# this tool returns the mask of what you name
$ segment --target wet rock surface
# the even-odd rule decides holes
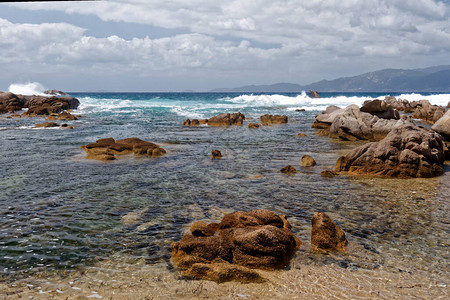
[[[218,159],[222,158],[222,154],[219,150],[215,149],[217,150],[212,150],[211,154],[211,158],[214,159]]]
[[[297,171],[293,166],[289,165],[287,166],[282,168],[280,171],[281,172],[288,175],[294,175]]]
[[[133,153],[137,156],[158,157],[163,155],[167,152],[158,145],[153,143],[142,140],[138,138],[130,138],[118,140],[117,141],[112,138],[106,138],[102,139],[98,139],[95,143],[91,143],[80,147],[86,151],[88,159],[107,160],[112,160],[116,159],[116,155],[125,155]]]
[[[288,117],[284,115],[273,115],[267,114],[265,115],[264,115],[259,118],[263,126],[266,126],[278,124],[286,124],[288,121]]]
[[[316,165],[316,162],[313,157],[312,157],[308,155],[303,155],[305,156],[302,156],[300,164],[303,167],[311,167]]]
[[[229,280],[250,281],[261,280],[251,269],[255,268],[272,270],[282,268],[287,265],[297,249],[300,245],[300,241],[290,232],[290,225],[284,216],[280,216],[268,210],[254,210],[246,212],[241,211],[225,215],[221,222],[208,224],[197,222],[192,225],[190,234],[185,235],[180,242],[174,242],[171,246],[172,250],[171,257],[176,266],[183,270],[184,274],[193,277],[220,281]],[[233,276],[227,276],[219,274],[229,274],[230,272],[239,275]]]
[[[340,157],[337,162],[335,168],[335,172],[347,172],[354,175],[367,175],[389,177],[409,178],[416,177],[432,177],[441,175],[443,173],[444,153],[444,143],[442,137],[435,132],[412,125],[402,127],[392,130],[383,140],[366,144],[353,150],[345,156]]]
[[[236,125],[241,126],[245,117],[242,113],[238,112],[239,113],[235,113],[229,114],[231,113],[226,113],[220,114],[209,119],[208,120],[208,125],[211,126],[227,126]]]
[[[327,214],[320,212],[316,212],[313,216],[311,222],[312,226],[311,237],[311,245],[316,249],[345,251],[345,248],[348,243],[343,230],[337,225],[333,221]]]

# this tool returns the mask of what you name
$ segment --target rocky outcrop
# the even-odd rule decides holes
[[[345,156],[340,157],[337,162],[335,168],[335,172],[348,172],[348,174],[406,178],[417,177],[431,177],[443,174],[444,152],[444,145],[442,137],[438,134],[430,130],[423,129],[413,125],[410,125],[392,130],[383,140],[366,144],[353,150]]]
[[[316,161],[312,157],[308,155],[303,155],[305,156],[302,156],[300,165],[303,167],[310,167],[316,165]]]
[[[98,139],[95,143],[91,143],[80,147],[86,151],[88,159],[107,160],[115,160],[117,155],[125,155],[133,153],[137,156],[159,157],[163,155],[167,152],[158,145],[150,142],[144,141],[138,138],[129,138],[115,141],[113,138],[106,138],[102,139]]]
[[[321,98],[321,97],[317,91],[310,90],[309,93],[310,98]]]
[[[442,106],[433,105],[427,100],[421,100],[413,103],[413,107],[415,107],[415,109],[412,115],[412,118],[420,119],[425,121],[426,122],[433,124],[441,118],[445,113],[445,108],[441,107]]]
[[[8,93],[0,93],[0,114],[7,113],[11,113],[16,111],[22,109],[25,103],[25,99],[22,97],[17,96],[17,95],[10,92],[6,92]]]
[[[211,126],[227,126],[236,125],[241,126],[245,117],[243,114],[239,113],[231,113],[233,114],[227,113],[223,113],[208,119],[208,125]]]
[[[296,173],[297,171],[293,166],[289,165],[287,166],[282,168],[280,171],[281,172],[288,175],[292,175]]]
[[[255,210],[246,212],[241,211],[225,215],[221,222],[208,224],[198,222],[193,224],[190,234],[185,235],[180,242],[174,242],[171,246],[172,250],[171,254],[172,260],[176,266],[183,270],[183,274],[193,277],[219,281],[229,280],[250,281],[261,278],[250,269],[256,268],[272,270],[286,267],[301,242],[292,234],[289,223],[284,216],[280,216],[268,210]],[[227,274],[237,266],[239,276],[221,276],[218,274]],[[204,271],[198,271],[199,267]]]
[[[380,140],[386,136],[391,130],[409,124],[413,124],[409,120],[403,119],[396,120],[394,119],[383,119],[369,113],[362,112],[357,105],[351,105],[343,109],[341,109],[335,106],[326,107],[328,108],[320,114],[316,116],[316,120],[311,127],[318,129],[323,129],[329,131],[322,133],[322,136],[327,132],[329,137],[351,141],[362,140]]]
[[[207,119],[203,119],[197,120],[199,119],[193,119],[192,121],[189,119],[187,119],[184,123],[183,121],[183,126],[197,126],[205,124],[209,123]]]
[[[52,90],[48,90],[44,91],[44,94],[57,96],[68,95],[68,94],[64,92],[59,90],[54,89]]]
[[[316,212],[313,216],[311,221],[312,225],[311,238],[311,245],[316,249],[345,251],[345,248],[348,243],[343,230],[333,222],[333,221],[326,213]]]
[[[430,128],[442,135],[446,140],[450,140],[450,111],[448,111]]]
[[[392,107],[398,111],[402,111],[406,113],[410,113],[413,112],[414,108],[412,107],[410,102],[407,100],[398,99],[393,96],[386,96],[384,100],[387,104],[391,105]]]
[[[284,115],[273,115],[267,114],[265,115],[264,115],[259,118],[263,126],[267,126],[277,124],[286,124],[288,121],[288,117]]]
[[[27,97],[27,101],[25,102],[24,107],[28,108],[28,111],[24,113],[24,115],[31,116],[40,116],[44,115],[57,114],[64,111],[64,110],[75,109],[80,105],[78,99],[71,97],[57,97],[33,96],[31,97]]]
[[[397,120],[401,118],[399,112],[386,102],[385,101],[376,99],[371,101],[366,101],[362,107],[361,107],[360,111],[363,112],[369,113],[378,117],[382,119],[393,119]]]
[[[214,159],[218,159],[222,158],[222,155],[220,151],[216,149],[217,150],[212,150],[211,154],[211,158]]]

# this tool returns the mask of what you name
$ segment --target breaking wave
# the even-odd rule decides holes
[[[8,89],[8,91],[14,93],[14,94],[29,95],[36,95],[49,96],[43,93],[46,89],[43,85],[37,82],[31,82],[33,83],[28,83],[24,84],[16,83],[10,85]]]

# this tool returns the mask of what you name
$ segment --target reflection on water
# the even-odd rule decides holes
[[[94,298],[137,299],[148,295],[148,299],[191,298],[243,299],[282,298],[303,299],[306,295],[323,298],[333,295],[337,298],[434,298],[449,296],[449,211],[450,187],[449,172],[440,178],[403,180],[362,178],[321,178],[320,171],[331,168],[340,154],[352,148],[356,144],[341,143],[317,136],[310,127],[314,113],[289,111],[290,124],[250,130],[244,126],[227,128],[180,127],[184,118],[170,112],[163,113],[148,109],[141,112],[130,121],[130,115],[111,117],[94,114],[74,123],[76,130],[39,130],[19,129],[37,121],[21,120],[10,130],[1,130],[0,159],[0,254],[1,278],[0,289],[11,297],[49,295],[63,299],[80,295]],[[215,283],[206,281],[192,281],[183,279],[170,263],[170,243],[180,239],[194,220],[218,221],[229,211],[265,208],[288,216],[294,232],[304,243],[287,270],[261,273],[267,280],[266,284]],[[128,158],[106,163],[87,161],[78,146],[108,136],[119,138],[135,136],[161,144],[169,153],[157,159]],[[350,242],[348,254],[321,255],[310,252],[309,238],[311,217],[315,211],[326,211],[345,231]],[[301,168],[298,163],[304,154],[312,155],[319,164],[312,168]],[[285,176],[278,171],[290,163],[300,171],[294,176]],[[225,158],[212,161],[209,156],[212,149],[220,149]],[[306,137],[297,137],[298,132],[307,133]],[[256,112],[263,115],[268,108]]]

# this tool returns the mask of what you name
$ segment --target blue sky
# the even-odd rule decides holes
[[[413,1],[387,0],[347,0],[311,1],[225,0],[221,1],[195,0],[148,1],[140,0],[116,1],[111,0],[90,2],[26,3],[0,4],[0,62],[3,74],[0,78],[0,90],[6,90],[11,83],[39,82],[46,87],[70,91],[176,91],[189,90],[206,91],[218,87],[233,87],[251,84],[268,84],[280,82],[307,84],[318,80],[349,76],[385,68],[417,68],[450,63],[450,1],[417,0]]]

